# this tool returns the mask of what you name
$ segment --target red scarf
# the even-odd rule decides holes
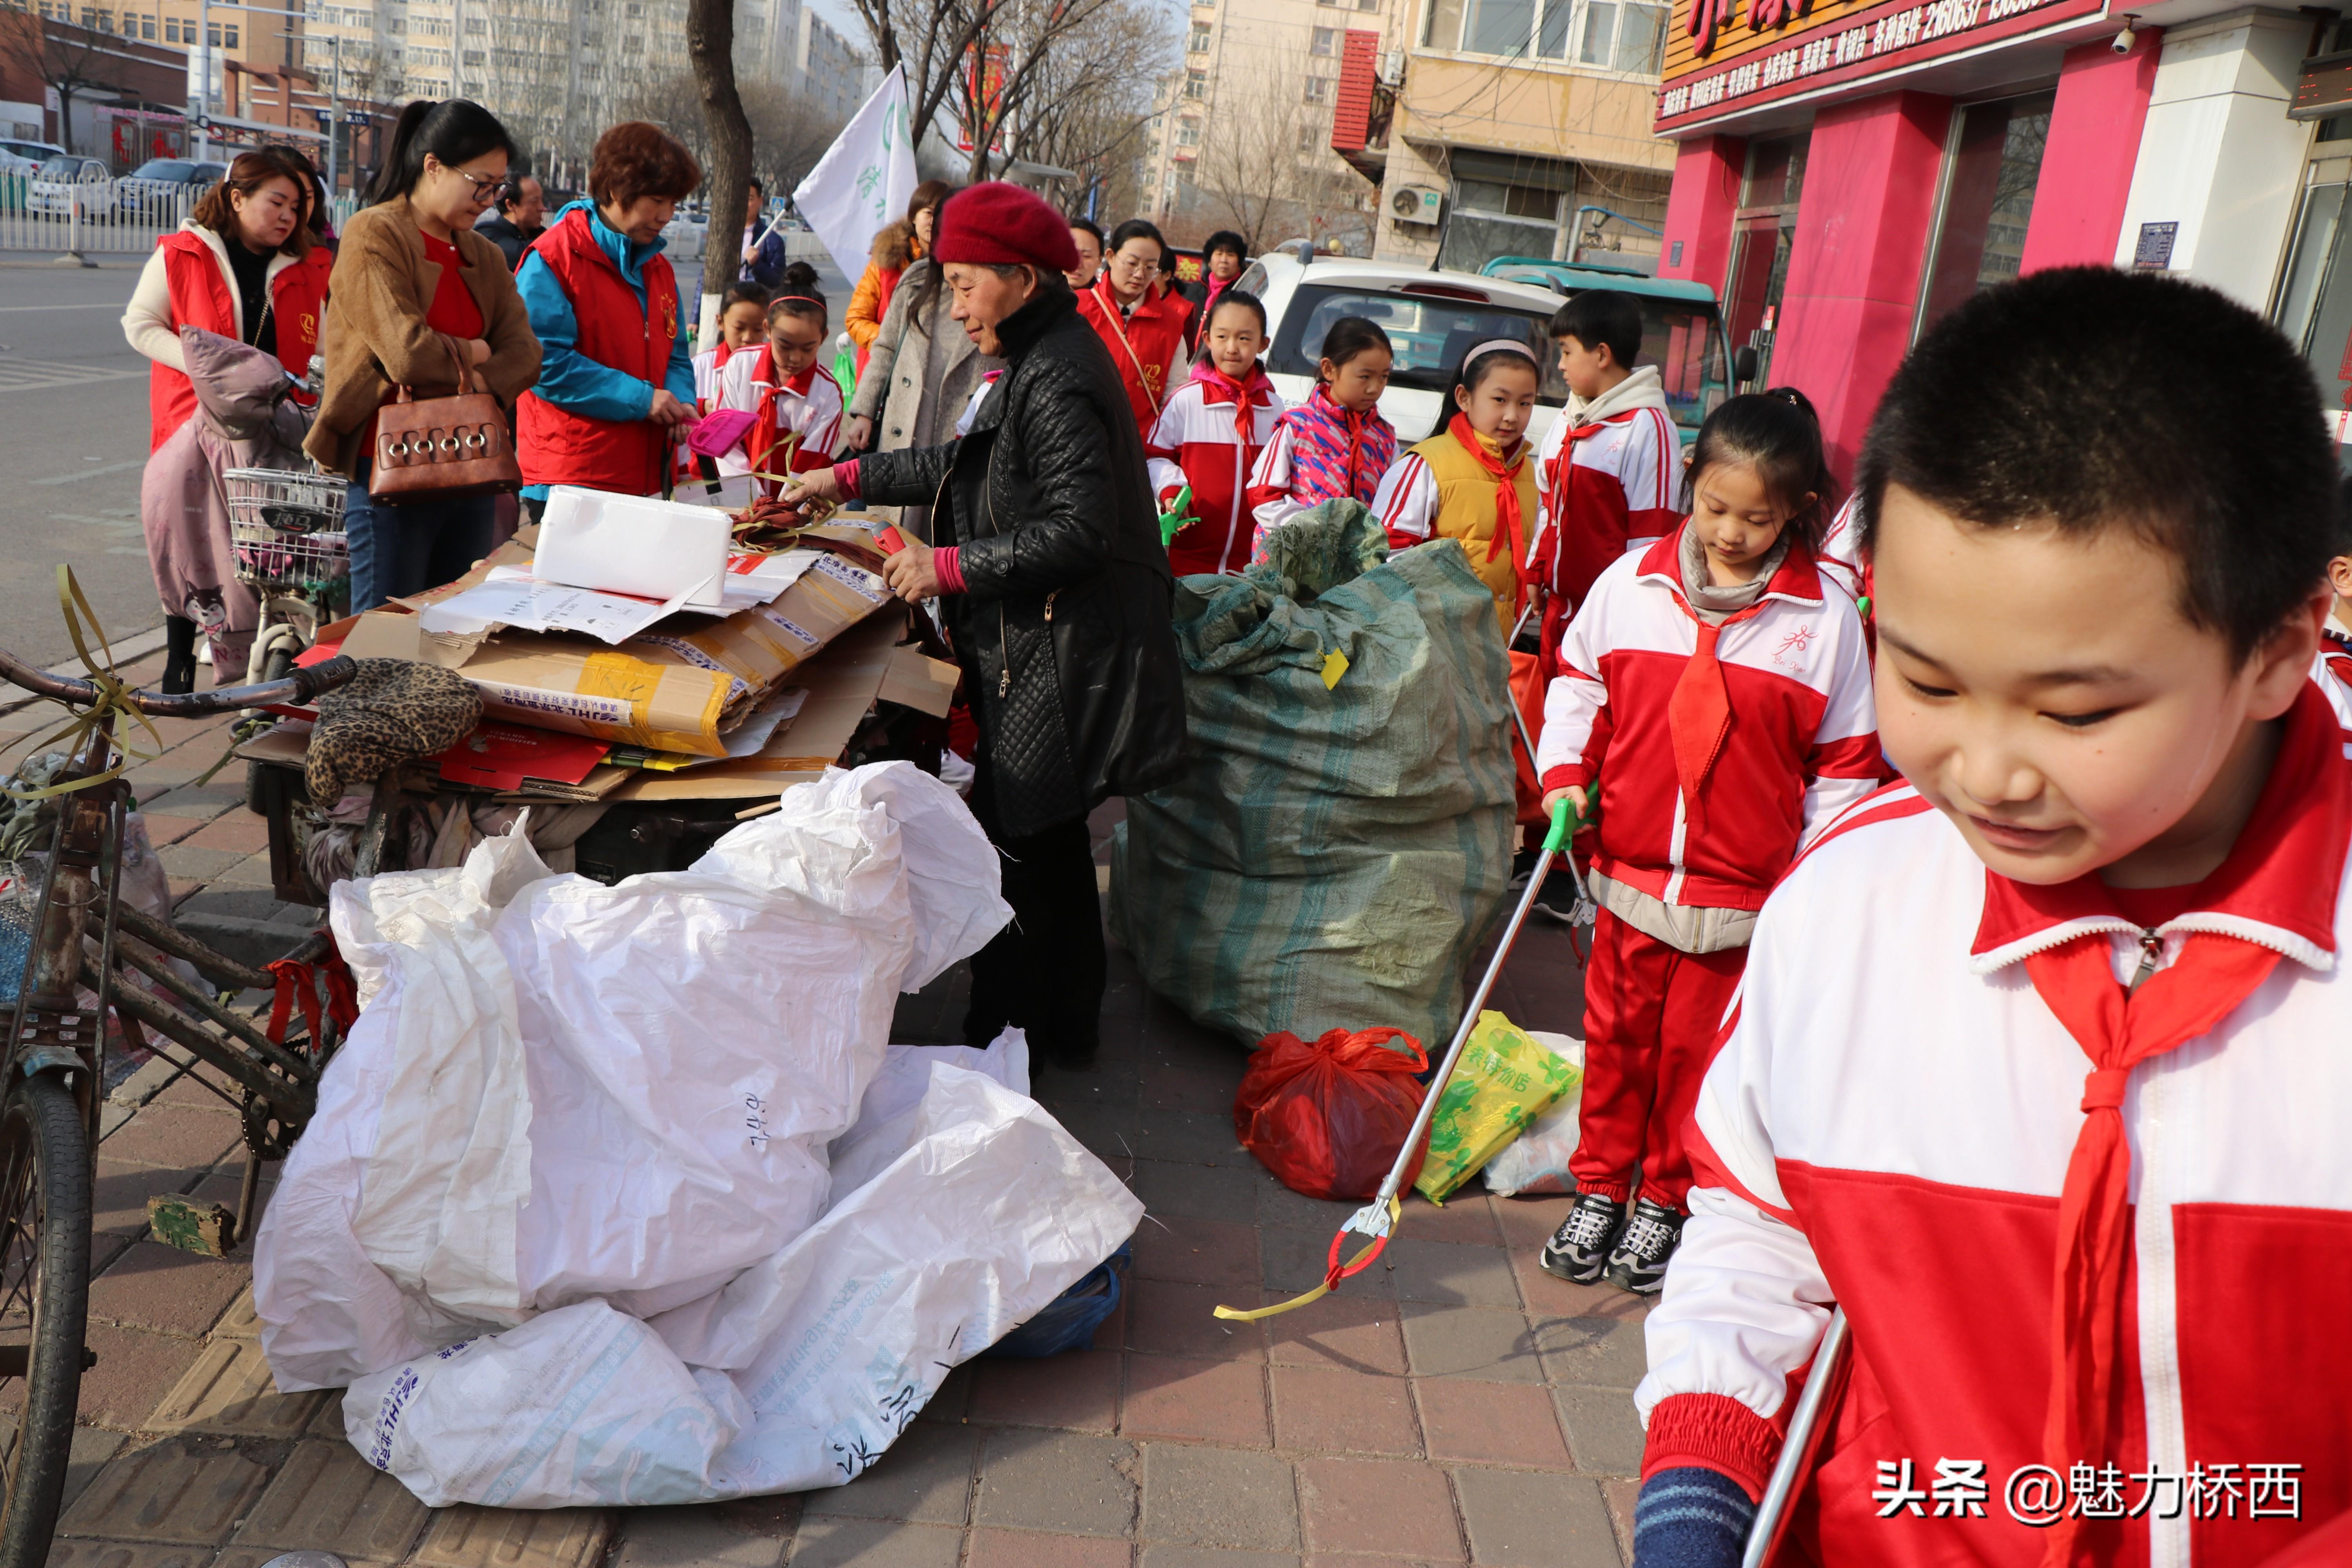
[[[1212,403],[1222,398],[1231,400],[1234,405],[1234,426],[1236,444],[1246,453],[1260,445],[1255,437],[1255,408],[1271,405],[1273,385],[1261,365],[1253,363],[1247,381],[1236,381],[1215,367],[1212,362],[1204,360],[1194,367],[1191,379],[1204,384],[1204,401]]]
[[[1528,447],[1524,439],[1517,442],[1507,462],[1489,453],[1484,438],[1472,427],[1465,414],[1456,411],[1448,426],[1449,433],[1485,471],[1496,479],[1496,504],[1497,522],[1486,556],[1491,562],[1508,541],[1515,571],[1525,580],[1526,572],[1522,519],[1515,479],[1527,460]]]
[[[2274,950],[2216,932],[2189,934],[2176,962],[2127,994],[2113,974],[2108,934],[2088,934],[2024,959],[2032,985],[2092,1060],[2080,1107],[2087,1114],[2071,1155],[2061,1198],[2052,1332],[2053,1369],[2042,1447],[2044,1460],[2064,1475],[2076,1462],[2109,1459],[2119,1428],[2117,1374],[2122,1354],[2124,1274],[2129,1235],[2129,1148],[2120,1110],[2130,1067],[2206,1034],[2268,977],[2283,955]],[[2070,1516],[2052,1529],[2042,1561],[2047,1568],[2064,1568],[2083,1559],[2081,1518]]]
[[[760,389],[755,406],[755,420],[746,437],[746,456],[752,469],[771,473],[770,458],[781,444],[774,405],[779,389],[788,389],[804,399],[813,384],[818,366],[814,361],[801,371],[777,384],[772,344],[761,344],[751,379]],[[780,492],[775,481],[763,480],[759,483],[769,495]]]
[[[1696,634],[1695,651],[1682,670],[1668,702],[1669,737],[1685,807],[1686,838],[1701,832],[1705,816],[1700,791],[1727,739],[1731,717],[1727,689],[1716,649],[1723,628],[1760,613],[1769,600],[1769,587],[1753,605],[1714,625],[1696,615],[1676,592],[1676,602],[1694,621]],[[1677,577],[1680,572],[1680,531],[1671,540]],[[1796,545],[1790,552],[1792,559],[1802,546]]]

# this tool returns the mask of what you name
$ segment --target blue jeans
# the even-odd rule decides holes
[[[377,607],[386,601],[449,583],[466,573],[491,549],[495,500],[488,496],[455,500],[419,500],[394,506],[372,498],[368,489],[370,464],[363,458],[347,491],[345,524],[349,541],[351,605],[352,614]]]

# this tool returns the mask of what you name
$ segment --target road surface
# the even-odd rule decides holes
[[[68,662],[74,655],[58,607],[54,568],[69,563],[109,636],[120,641],[162,624],[139,519],[140,480],[148,451],[148,365],[123,339],[118,321],[138,275],[129,258],[110,258],[96,269],[51,268],[43,258],[0,252],[0,646],[45,667]],[[851,285],[828,265],[819,271],[837,331]],[[690,299],[699,285],[699,267],[689,261],[679,266],[681,290]]]

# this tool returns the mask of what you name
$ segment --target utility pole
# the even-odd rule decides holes
[[[199,47],[203,51],[199,67],[195,142],[198,162],[209,161],[209,132],[207,127],[212,107],[212,76],[214,66],[214,35],[209,20],[210,0],[199,0]]]
[[[331,36],[332,49],[331,74],[330,115],[327,130],[328,133],[326,182],[327,199],[331,201],[337,190],[341,114],[340,93],[340,48],[341,36],[340,32]]]

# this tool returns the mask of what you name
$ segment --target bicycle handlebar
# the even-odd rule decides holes
[[[340,655],[311,667],[296,669],[281,680],[199,692],[167,694],[133,689],[127,694],[131,704],[149,716],[181,718],[204,716],[234,710],[287,703],[304,703],[349,681],[356,672],[355,660]],[[99,700],[98,689],[88,680],[55,675],[27,664],[0,649],[0,676],[33,694],[85,708]]]

